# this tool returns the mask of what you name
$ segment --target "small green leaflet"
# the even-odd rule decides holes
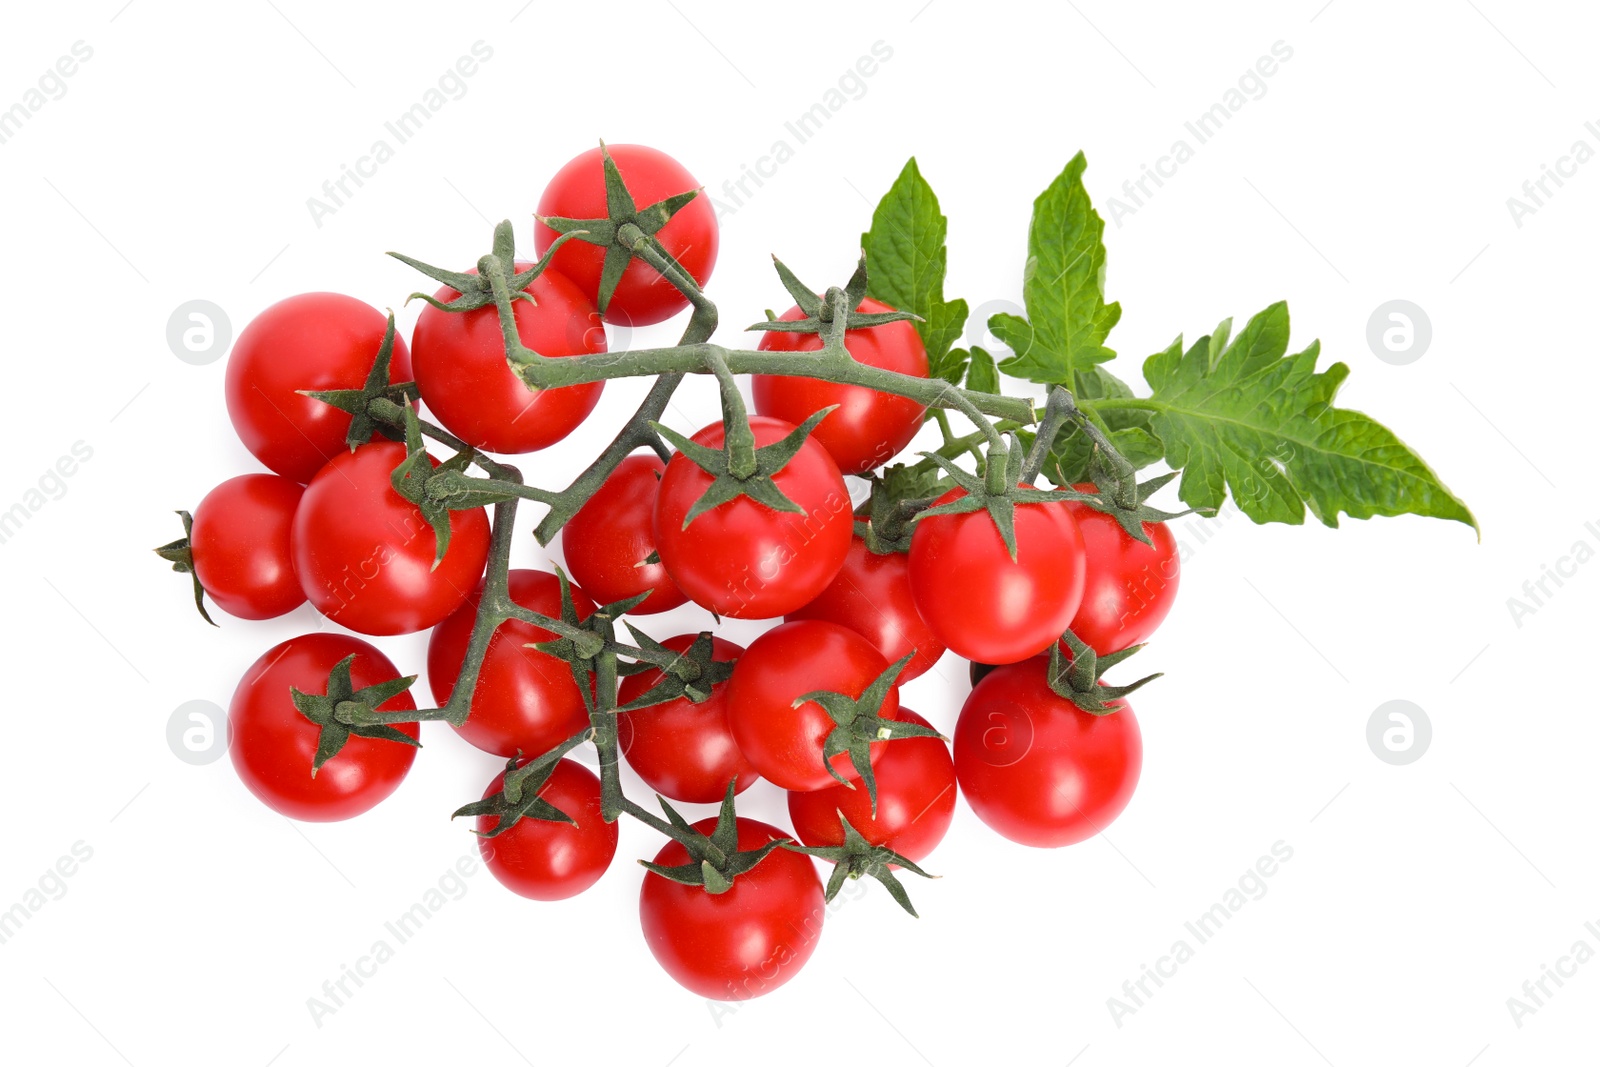
[[[1104,223],[1092,205],[1082,178],[1087,163],[1081,151],[1035,202],[1028,243],[1029,256],[1023,289],[1028,318],[999,313],[989,319],[989,330],[1015,353],[999,367],[1008,374],[1043,384],[1073,384],[1076,374],[1114,358],[1115,352],[1105,346],[1106,337],[1121,317],[1120,304],[1104,302],[1104,280],[1106,252],[1102,239]]]
[[[947,220],[941,213],[936,195],[920,173],[913,157],[875,209],[870,230],[862,236],[862,247],[866,253],[870,295],[897,309],[919,315],[923,321],[914,323],[927,351],[931,377],[959,384],[963,376],[966,352],[950,348],[961,334],[969,310],[965,300],[944,301],[943,288],[947,261],[946,240]]]
[[[974,345],[970,352],[966,377],[966,389],[989,394],[998,394],[1002,391],[999,375],[994,358],[985,349]]]
[[[1409,513],[1458,521],[1478,528],[1470,509],[1442,484],[1435,473],[1390,431],[1364,414],[1331,406],[1349,368],[1340,362],[1317,374],[1318,341],[1299,354],[1286,356],[1290,332],[1288,306],[1280,301],[1255,316],[1229,344],[1228,322],[1184,351],[1181,338],[1144,362],[1144,374],[1154,394],[1138,405],[1151,413],[1151,428],[1163,444],[1168,465],[1183,472],[1178,494],[1185,503],[1203,513],[1215,512],[1230,492],[1240,509],[1254,521],[1302,524],[1307,509],[1326,526],[1337,526],[1340,512],[1356,518]]]

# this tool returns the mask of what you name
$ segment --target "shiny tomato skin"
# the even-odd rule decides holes
[[[401,442],[374,441],[336,456],[311,480],[296,512],[290,539],[295,567],[303,591],[316,609],[332,620],[361,633],[377,635],[407,634],[431,627],[452,613],[478,582],[488,557],[490,525],[482,507],[450,513],[451,540],[443,560],[435,567],[436,543],[434,532],[417,507],[393,490],[389,474],[406,459],[406,448]]]
[[[526,453],[546,448],[570,434],[596,406],[603,388],[603,381],[534,392],[517,377],[508,364],[497,311],[492,305],[464,312],[446,312],[428,305],[422,309],[412,335],[412,363],[423,402],[444,427],[473,446],[496,453]],[[516,298],[511,304],[522,344],[547,357],[571,357],[607,351],[605,331],[594,305],[575,284],[554,271],[546,270],[525,289],[538,303]],[[434,295],[446,303],[460,294],[446,286]]]
[[[626,457],[583,507],[562,528],[562,547],[570,576],[600,604],[612,604],[648,591],[651,595],[628,614],[632,615],[658,614],[688,601],[661,563],[643,563],[655,552],[654,509],[665,464],[654,454],[642,453]]]
[[[916,652],[897,680],[902,684],[923,674],[938,661],[946,649],[919,614],[910,586],[908,555],[904,553],[876,554],[870,551],[862,538],[854,537],[840,574],[814,600],[786,616],[787,620],[819,619],[847,626],[867,638],[890,664],[898,661],[908,653]]]
[[[889,665],[869,642],[854,631],[831,622],[806,620],[784,623],[758,636],[737,662],[727,692],[728,722],[737,745],[760,775],[784,789],[805,791],[829,788],[838,782],[828,771],[822,757],[824,742],[836,725],[825,709],[812,700],[794,707],[797,698],[814,691],[832,691],[858,698]],[[877,712],[886,719],[896,719],[899,706],[898,686],[891,686]],[[839,753],[831,758],[832,767],[848,781],[860,778],[847,753]],[[886,745],[903,742],[876,741],[869,746],[869,756],[875,767]]]
[[[799,425],[821,408],[840,405],[819,424],[813,435],[831,454],[844,474],[860,474],[885,464],[908,445],[922,425],[926,407],[910,399],[864,387],[802,377],[754,375],[750,384],[757,412]],[[917,377],[928,378],[929,366],[924,345],[911,321],[897,321],[870,328],[847,330],[844,345],[858,363]],[[820,334],[764,331],[757,347],[762,350],[796,352],[817,351],[823,346]],[[867,297],[857,309],[865,313],[886,313],[897,309]],[[791,322],[806,317],[797,305],[778,317]]]
[[[727,681],[714,686],[708,699],[697,704],[684,697],[617,716],[619,748],[629,765],[653,791],[673,800],[695,803],[717,803],[723,800],[729,781],[737,780],[736,792],[742,792],[760,777],[735,742],[727,722]],[[630,703],[662,680],[661,672],[653,670],[623,678],[618,695],[618,705]],[[713,637],[712,658],[720,662],[735,661],[745,650],[736,643]],[[698,635],[679,635],[660,642],[669,650],[680,653],[688,651]]]
[[[1143,523],[1143,531],[1152,541],[1148,546],[1127,534],[1113,517],[1082,503],[1067,502],[1084,540],[1087,564],[1085,593],[1070,626],[1076,636],[1100,654],[1115,652],[1146,641],[1165,619],[1175,600],[1179,583],[1180,559],[1175,538],[1165,522]],[[1080,491],[1093,492],[1093,486],[1079,485]]]
[[[554,635],[542,628],[514,619],[502,623],[492,636],[474,689],[468,720],[456,732],[474,746],[503,757],[541,755],[586,727],[590,721],[580,691],[567,663],[526,645],[553,639]],[[442,706],[448,702],[462,666],[481,597],[481,584],[453,614],[437,625],[430,637],[427,660],[429,681],[435,701]],[[559,579],[549,572],[514,568],[508,572],[508,590],[513,602],[551,618],[561,617]],[[572,595],[580,620],[593,612],[596,606],[580,587],[572,586]]]
[[[916,863],[925,858],[943,839],[952,821],[957,793],[955,770],[947,741],[937,737],[913,737],[888,741],[882,756],[873,765],[877,791],[877,814],[873,816],[870,798],[860,785],[853,789],[837,784],[817,791],[788,793],[788,809],[799,840],[808,847],[842,846],[844,834],[839,817],[841,812],[869,843],[890,848]],[[926,726],[930,725],[924,718],[902,705],[897,718]]]
[[[305,488],[291,479],[275,474],[251,474],[229,478],[209,492],[194,510],[190,539],[195,573],[210,599],[227,613],[242,619],[261,620],[281,616],[307,601],[294,570],[290,539],[293,516]]]
[[[351,736],[342,749],[313,776],[311,771],[318,745],[319,729],[293,706],[291,688],[314,694],[326,694],[329,671],[352,653],[351,681],[355,690],[392,680],[401,674],[384,654],[363,640],[336,633],[310,633],[284,641],[266,652],[244,673],[229,707],[229,751],[234,767],[247,788],[275,812],[302,821],[340,821],[365,812],[393,793],[409,771],[417,750],[412,746],[389,740]],[[417,708],[408,690],[386,701],[378,710],[386,712],[409,712]],[[414,738],[419,736],[417,723],[399,722],[394,728]]]
[[[910,581],[918,609],[931,631],[950,649],[970,660],[993,664],[1018,662],[1046,650],[1067,628],[1081,601],[1087,575],[1083,538],[1063,501],[1016,504],[1014,521],[1017,558],[1012,561],[997,527],[986,510],[919,519],[913,534],[910,555]],[[959,487],[938,498],[942,504],[966,495]]]
[[[1132,710],[1124,701],[1115,702],[1120,710],[1100,717],[1083,711],[1048,688],[1045,657],[996,668],[978,683],[962,708],[953,739],[955,769],[961,792],[980,819],[1005,838],[1032,847],[1058,847],[1079,842],[1103,830],[1126,806],[1136,787],[1142,762],[1142,738]]]
[[[849,493],[834,461],[817,442],[808,439],[790,462],[773,477],[774,484],[805,513],[778,512],[744,495],[700,515],[685,529],[684,518],[712,481],[712,477],[681,454],[674,456],[663,475],[654,518],[655,541],[662,560],[677,586],[691,599],[719,615],[743,619],[775,618],[812,601],[837,575],[848,552],[854,524]],[[790,423],[754,415],[749,419],[758,447],[778,441],[795,429]],[[720,421],[704,428],[692,437],[696,443],[718,449],[724,445],[723,427]]]
[[[811,858],[778,847],[747,872],[736,877],[727,892],[712,895],[702,887],[682,885],[650,872],[645,874],[640,896],[640,916],[645,940],[656,960],[677,982],[698,996],[723,1001],[747,1000],[768,993],[792,979],[814,952],[826,911],[822,888]],[[738,848],[749,851],[788,834],[752,818],[737,819]],[[682,845],[672,840],[653,859],[660,866],[688,864],[690,857]],[[695,824],[694,829],[709,836],[716,824],[714,817]]]
[[[594,885],[608,868],[616,852],[619,835],[618,825],[603,821],[600,778],[573,760],[561,759],[537,795],[571,817],[577,825],[524,818],[494,838],[479,836],[479,850],[487,868],[502,885],[523,897],[546,902],[574,897]],[[478,816],[476,829],[481,836],[498,825],[497,816]],[[499,773],[485,792],[486,798],[501,791],[505,774]]]
[[[320,292],[289,297],[264,310],[241,331],[227,362],[225,396],[230,419],[244,444],[267,468],[303,484],[309,482],[327,461],[348,450],[345,440],[351,415],[300,393],[304,390],[359,389],[364,385],[384,337],[387,316],[363,302],[341,294]],[[410,356],[403,337],[397,334],[391,356],[390,379],[395,383],[412,379]]]
[[[659,323],[690,305],[686,298],[647,263],[635,257],[627,266],[605,312],[606,322],[637,326]],[[715,208],[703,192],[678,211],[655,235],[663,247],[702,287],[709,278],[717,258],[719,234]],[[584,219],[606,218],[607,210],[601,150],[597,147],[581,154],[562,166],[545,189],[538,204],[537,215]],[[640,210],[674,195],[700,188],[700,183],[673,158],[657,150],[641,145],[618,144],[606,146],[636,204]],[[557,250],[551,265],[576,283],[591,301],[597,301],[606,248],[574,238]],[[535,222],[535,247],[541,258],[558,235],[549,226]]]

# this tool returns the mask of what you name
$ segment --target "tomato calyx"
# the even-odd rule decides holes
[[[1115,519],[1123,530],[1132,538],[1146,545],[1154,544],[1145,529],[1145,524],[1163,522],[1190,513],[1190,509],[1180,512],[1169,512],[1150,506],[1147,502],[1148,498],[1179,476],[1178,472],[1170,472],[1135,485],[1131,505],[1120,504],[1111,494],[1098,492],[1077,496],[1080,502]]]
[[[1063,634],[1062,641],[1052,644],[1047,667],[1047,682],[1052,691],[1087,713],[1099,716],[1117,712],[1120,707],[1116,702],[1161,676],[1160,672],[1150,674],[1128,685],[1110,687],[1100,680],[1105,671],[1140,651],[1145,646],[1141,644],[1100,656],[1069,629]],[[1071,651],[1070,659],[1063,653],[1061,645],[1064,641]]]
[[[773,479],[800,451],[813,430],[834,408],[823,408],[781,439],[768,445],[757,447],[741,403],[736,410],[727,410],[724,420],[724,446],[719,449],[705,446],[655,421],[648,424],[683,455],[713,478],[711,483],[685,514],[682,526],[684,530],[700,515],[743,495],[775,511],[804,515],[804,510],[778,488]],[[725,389],[725,409],[728,401]]]
[[[388,724],[397,721],[412,721],[403,714],[387,714],[376,711],[380,706],[411,687],[418,676],[406,676],[358,689],[353,688],[351,669],[355,654],[351,653],[330,670],[325,694],[306,693],[291,686],[291,700],[301,715],[321,729],[311,771],[313,778],[324,764],[339,753],[351,736],[392,741],[421,748],[420,741]]]
[[[183,537],[153,549],[158,556],[172,564],[172,570],[177,573],[190,575],[192,583],[195,606],[202,618],[214,627],[218,625],[207,612],[204,602],[206,592],[195,570],[191,542],[193,519],[191,513],[185,510],[177,510],[176,514],[180,517],[184,531]]]
[[[697,830],[662,796],[657,798],[667,818],[671,836],[689,852],[690,862],[683,865],[667,866],[644,860],[638,862],[649,871],[678,884],[702,887],[712,894],[720,894],[729,890],[738,876],[748,872],[775,850],[790,842],[782,838],[768,841],[756,849],[742,850],[738,849],[738,829],[734,798],[737,784],[735,780],[730,782],[719,812],[717,823],[709,836]]]
[[[433,531],[436,543],[434,563],[435,569],[446,555],[451,537],[450,510],[477,507],[477,503],[459,503],[451,498],[459,495],[429,492],[429,485],[442,475],[461,474],[472,461],[472,453],[463,450],[442,463],[435,464],[424,446],[414,405],[408,402],[404,405],[405,417],[404,439],[408,457],[391,472],[390,481],[396,493],[416,506]]]
[[[833,287],[820,295],[802,282],[788,267],[774,256],[772,260],[784,287],[804,314],[800,319],[779,319],[769,313],[768,319],[746,327],[747,331],[791,332],[825,335],[824,353],[834,350],[842,352],[844,331],[854,329],[864,329],[899,321],[922,321],[919,316],[905,311],[882,312],[861,312],[857,310],[867,295],[868,281],[865,253],[863,253],[852,276],[843,288]],[[839,314],[841,299],[845,314]]]
[[[831,903],[847,880],[857,880],[864,876],[877,880],[903,909],[913,917],[919,917],[904,886],[895,875],[892,867],[898,867],[925,878],[935,878],[906,857],[884,846],[871,845],[842,812],[838,812],[844,835],[844,843],[838,846],[807,846],[794,842],[784,843],[782,848],[829,861],[835,864],[825,888],[824,901]]]
[[[376,433],[398,440],[401,432],[393,424],[379,419],[372,414],[373,401],[384,400],[398,406],[404,406],[419,399],[420,395],[414,382],[390,383],[390,371],[396,335],[395,317],[391,309],[388,313],[384,335],[377,354],[361,389],[321,390],[300,390],[301,394],[320,401],[351,415],[351,423],[346,435],[346,444],[352,452],[360,445],[370,441]]]
[[[611,649],[614,632],[614,620],[640,603],[649,595],[648,591],[615,603],[599,607],[586,618],[579,618],[570,580],[562,568],[554,567],[562,599],[560,620],[550,620],[514,605],[512,615],[558,634],[553,638],[527,646],[568,663],[589,710],[594,711],[589,678],[598,671],[598,659]]]
[[[876,555],[909,552],[915,517],[931,506],[950,486],[937,471],[906,464],[897,464],[869,477],[871,487],[869,499],[857,511],[856,533],[863,538],[869,550]]]
[[[694,703],[702,703],[710,697],[715,686],[727,681],[732,675],[734,664],[733,660],[715,660],[712,634],[708,631],[701,632],[687,650],[676,654],[629,623],[625,623],[639,646],[640,651],[651,656],[652,660],[643,659],[620,668],[622,674],[632,674],[652,670],[661,672],[661,681],[630,702],[615,709],[620,714],[684,698]],[[663,657],[671,661],[665,665],[658,665]]]
[[[410,294],[406,303],[420,298],[438,311],[462,313],[494,305],[496,301],[491,283],[484,274],[454,271],[428,264],[397,252],[388,252],[391,256],[457,292],[457,296],[447,302],[421,291]],[[555,252],[569,239],[580,236],[584,231],[573,231],[559,237],[536,263],[524,270],[510,275],[507,283],[512,299],[522,299],[537,305],[532,294],[525,291],[548,267]],[[491,253],[503,263],[515,263],[515,240],[511,221],[503,220],[495,227]]]
[[[493,816],[498,820],[489,831],[472,831],[485,839],[496,837],[510,829],[521,819],[528,818],[543,821],[576,825],[576,821],[567,813],[541,797],[541,792],[566,753],[591,739],[592,730],[585,730],[568,739],[547,752],[531,760],[523,760],[520,754],[508,760],[501,790],[492,795],[461,806],[450,817]]]
[[[870,758],[870,745],[875,742],[914,737],[942,737],[935,729],[908,721],[883,717],[878,711],[898,677],[916,655],[912,651],[883,671],[857,698],[834,691],[812,691],[797,697],[792,706],[797,708],[806,703],[816,703],[824,709],[836,725],[823,741],[822,758],[829,775],[848,788],[855,789],[856,782],[846,779],[833,765],[833,757],[845,752],[868,792],[872,814],[876,815],[877,785]]]
[[[999,458],[990,451],[989,470],[997,469],[997,459],[1004,464],[1003,477],[998,488],[991,484],[994,480],[987,471],[981,476],[968,472],[956,465],[954,461],[935,452],[923,452],[924,457],[946,473],[964,493],[952,500],[920,511],[915,517],[915,521],[937,516],[986,511],[998,530],[1011,560],[1016,562],[1015,508],[1017,504],[1059,502],[1070,499],[1080,499],[1086,495],[1070,489],[1040,490],[1025,482],[1022,449],[1013,435],[1010,445]]]
[[[655,253],[682,269],[656,237],[676,213],[701,194],[700,188],[667,197],[642,208],[637,205],[603,140],[600,145],[607,206],[607,218],[577,219],[555,216],[535,216],[537,221],[564,237],[571,236],[606,249],[596,303],[601,314],[605,313],[619,282],[633,258],[646,258],[641,254],[640,243],[649,244]],[[547,259],[560,242],[559,238],[546,253]]]

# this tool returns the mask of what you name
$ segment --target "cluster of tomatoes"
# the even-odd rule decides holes
[[[563,529],[566,589],[578,617],[643,594],[629,615],[654,615],[690,601],[721,617],[781,620],[745,648],[717,637],[668,636],[659,647],[686,656],[696,644],[732,669],[710,689],[616,715],[620,753],[647,786],[674,802],[715,803],[764,779],[787,791],[792,832],[739,817],[736,849],[747,854],[780,839],[826,850],[854,835],[914,865],[944,837],[960,790],[984,823],[1024,845],[1059,846],[1093,835],[1123,809],[1138,777],[1142,744],[1131,709],[1092,715],[1050,687],[1046,655],[1068,629],[1100,655],[1141,643],[1168,612],[1177,583],[1176,546],[1159,522],[1144,525],[1148,543],[1078,498],[1016,504],[1014,557],[987,511],[935,514],[917,521],[905,552],[860,537],[845,476],[868,476],[905,449],[927,414],[916,401],[856,386],[788,375],[755,377],[750,425],[757,450],[780,443],[821,409],[833,408],[770,481],[798,510],[780,510],[749,494],[694,512],[715,479],[684,447],[665,463],[652,452],[628,455]],[[407,345],[380,311],[345,295],[297,295],[264,310],[240,335],[227,370],[227,410],[242,441],[272,473],[247,474],[219,484],[194,510],[185,559],[213,604],[242,619],[272,618],[308,602],[331,622],[365,635],[431,632],[426,669],[434,700],[448,703],[468,655],[492,542],[484,508],[453,510],[442,556],[435,529],[390,478],[408,459],[407,445],[381,432],[350,448],[351,415],[307,393],[362,389],[383,347],[393,383],[413,382],[423,410],[465,444],[492,454],[531,453],[567,436],[597,405],[603,382],[532,391],[508,365],[497,307],[448,308],[460,294],[447,286],[422,311]],[[229,710],[231,758],[246,786],[275,811],[303,820],[342,820],[372,808],[398,787],[415,757],[416,705],[396,666],[369,642],[327,630],[292,638],[264,653],[243,676]],[[675,979],[708,997],[748,997],[786,981],[813,951],[824,908],[815,859],[788,848],[771,849],[717,892],[647,872],[641,895],[641,919],[651,949]],[[482,656],[460,737],[516,767],[586,730],[592,702],[568,662],[532,646],[556,635],[514,618],[499,625]],[[569,239],[513,304],[517,336],[540,355],[579,358],[606,350],[605,322],[656,323],[687,307],[686,296],[639,259],[607,280],[605,247]],[[543,901],[570,897],[595,883],[614,859],[618,829],[602,817],[602,780],[576,761],[562,758],[537,788],[567,820],[478,818],[486,864],[514,892]],[[930,670],[948,649],[973,662],[976,682],[949,741],[927,730],[913,737],[882,730],[867,748],[875,790],[862,789],[860,761],[824,749],[838,722],[816,693],[855,699],[880,684],[874,721],[929,724],[899,700],[899,685]],[[558,235],[544,220],[608,217],[601,149],[564,166],[542,196],[535,244],[544,256]],[[700,196],[684,202],[652,236],[700,284],[716,261],[717,222]],[[845,333],[850,356],[875,367],[926,378],[929,362],[913,323],[898,320]],[[648,147],[612,146],[608,152],[639,208],[698,188],[682,166]],[[349,701],[379,691],[392,728],[352,732],[333,756],[292,691]],[[563,579],[545,570],[510,569],[509,598],[551,620],[563,616]],[[761,349],[801,354],[823,346],[818,332],[763,332]],[[623,676],[614,706],[637,702],[667,675],[657,667]],[[691,851],[675,839],[654,860],[663,869],[694,863]],[[693,445],[723,449],[723,423],[696,432]],[[893,310],[868,298],[863,313]],[[711,839],[716,818],[694,827]],[[504,771],[484,795],[501,794]]]

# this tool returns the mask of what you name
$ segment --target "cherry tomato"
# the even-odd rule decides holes
[[[933,633],[948,647],[968,659],[993,664],[1018,662],[1047,649],[1067,628],[1081,602],[1087,576],[1083,538],[1063,501],[1016,504],[1014,515],[1016,558],[1013,562],[996,525],[986,510],[919,519],[913,533],[910,557],[910,581],[917,608]],[[966,495],[959,487],[938,498],[941,504]]]
[[[1153,543],[1147,545],[1130,536],[1114,518],[1085,504],[1069,501],[1066,506],[1074,517],[1084,541],[1087,564],[1086,585],[1082,601],[1070,625],[1075,635],[1101,655],[1122,650],[1147,640],[1168,614],[1177,594],[1180,562],[1175,539],[1165,523],[1143,523],[1143,530]],[[1093,485],[1079,485],[1080,491],[1093,492]]]
[[[305,488],[289,478],[270,474],[250,474],[227,479],[206,495],[194,510],[190,541],[195,573],[208,596],[223,610],[239,618],[257,620],[281,616],[307,600],[294,571],[290,545],[291,521]]]
[[[600,604],[610,604],[650,591],[650,596],[629,614],[655,614],[686,603],[687,599],[661,564],[643,562],[656,551],[653,517],[664,465],[653,453],[627,456],[590,499],[564,526],[562,536],[563,553],[571,576]]]
[[[712,483],[712,477],[681,454],[672,457],[663,476],[654,517],[656,544],[664,565],[676,584],[693,601],[720,615],[744,619],[773,618],[797,609],[814,599],[837,575],[849,550],[854,518],[848,491],[835,463],[815,440],[808,439],[792,460],[773,477],[774,484],[804,513],[778,512],[744,495],[700,515],[685,529],[684,516]],[[778,441],[795,429],[790,423],[755,415],[749,420],[759,447]],[[702,428],[692,440],[707,447],[722,448],[725,439],[721,422]]]
[[[554,639],[548,630],[517,620],[507,620],[492,635],[473,693],[468,721],[456,731],[475,747],[509,758],[518,755],[537,757],[586,727],[590,723],[582,695],[567,663],[527,645]],[[448,702],[462,666],[481,597],[481,584],[452,615],[435,627],[428,648],[428,674],[434,699],[441,706]],[[551,618],[561,617],[559,580],[549,572],[514,568],[508,572],[508,590],[513,602]],[[572,586],[572,597],[580,618],[586,618],[596,607],[582,589]]]
[[[640,893],[640,918],[646,942],[657,961],[678,983],[701,997],[729,1001],[750,999],[775,990],[795,976],[814,951],[827,908],[813,862],[802,854],[779,848],[771,852],[749,871],[734,878],[729,890],[715,895],[698,886],[687,886],[647,872]],[[737,819],[738,848],[752,851],[770,840],[788,838],[782,831],[751,818]],[[656,865],[676,866],[689,863],[689,854],[681,844],[672,840],[654,857]],[[713,818],[696,823],[694,829],[709,836],[717,821]]]
[[[829,621],[806,620],[784,623],[760,635],[737,661],[727,692],[728,723],[740,750],[761,775],[784,789],[807,791],[828,788],[839,781],[829,774],[822,755],[825,740],[836,725],[826,710],[813,700],[794,706],[799,697],[810,692],[831,691],[858,698],[889,665],[871,643],[854,631]],[[860,778],[847,753],[838,753],[831,758],[832,767],[848,781]],[[896,719],[899,706],[898,686],[891,686],[877,712],[884,718]],[[903,740],[873,742],[868,752],[875,767],[886,744],[904,744]]]
[[[619,827],[602,819],[600,778],[572,760],[561,759],[537,795],[571,817],[577,825],[524,818],[494,838],[479,836],[479,851],[490,872],[503,886],[524,897],[545,902],[577,896],[598,881],[608,868],[617,850]],[[485,815],[477,818],[477,831],[481,835],[494,828],[499,819]],[[503,787],[504,771],[492,781],[484,797],[495,795]]]
[[[248,789],[277,813],[305,821],[338,821],[364,813],[394,792],[410,769],[416,750],[413,746],[380,738],[349,737],[343,748],[312,776],[319,738],[319,728],[300,713],[291,700],[291,687],[310,694],[326,694],[329,672],[352,653],[351,683],[355,690],[399,678],[400,672],[383,653],[360,639],[334,633],[310,633],[285,641],[268,650],[244,673],[230,704],[228,724],[231,760]],[[378,710],[388,712],[415,711],[415,702],[407,690],[386,701]],[[419,734],[416,722],[398,722],[394,728],[416,739]]]
[[[727,682],[714,686],[709,699],[697,704],[684,697],[617,716],[619,746],[628,763],[652,790],[674,800],[696,803],[717,803],[724,798],[729,781],[737,779],[736,792],[742,792],[759,777],[737,746],[727,723]],[[626,677],[619,688],[618,704],[629,704],[662,680],[663,674],[654,670]],[[721,638],[712,638],[712,659],[724,662],[737,660],[745,649]],[[661,642],[669,650],[681,653],[688,650],[698,635],[680,635]]]
[[[874,818],[867,790],[838,784],[811,792],[788,792],[788,809],[799,840],[812,847],[842,845],[845,837],[839,818],[842,813],[870,844],[887,847],[913,861],[924,859],[944,837],[953,818],[957,791],[955,771],[947,742],[937,737],[913,737],[889,741],[883,754],[873,765],[877,791],[877,812]],[[897,718],[926,726],[930,723],[903,705]]]
[[[896,662],[909,652],[917,652],[897,680],[902,683],[922,675],[936,663],[946,650],[918,612],[909,581],[909,557],[906,553],[873,554],[861,538],[853,538],[844,565],[833,582],[808,604],[788,614],[786,619],[819,619],[845,625],[869,639],[888,662]]]
[[[445,428],[475,447],[501,453],[527,453],[547,447],[570,434],[596,406],[604,383],[596,382],[548,390],[531,391],[510,369],[496,308],[492,305],[465,312],[445,312],[427,304],[421,312],[413,332],[412,359],[418,388],[424,402]],[[524,345],[547,357],[575,356],[606,351],[606,333],[592,302],[575,284],[554,271],[546,270],[525,289],[538,303],[522,299],[511,301],[519,337]],[[461,294],[446,286],[436,293],[436,299],[446,303]],[[517,263],[516,270],[527,269],[528,263]]]
[[[883,465],[905,448],[921,427],[926,409],[913,400],[864,387],[801,377],[756,375],[752,377],[751,390],[757,412],[799,424],[824,407],[840,405],[818,425],[813,435],[833,457],[844,474],[859,474]],[[899,321],[868,328],[847,330],[844,345],[857,363],[926,379],[930,370],[924,344],[910,321]],[[823,346],[818,333],[763,332],[758,347],[762,350],[795,352],[816,351]],[[868,313],[893,312],[894,308],[867,297],[857,310]],[[779,317],[790,322],[804,317],[804,312],[796,305]]]
[[[1083,711],[1048,688],[1045,659],[1040,657],[995,669],[977,684],[960,713],[953,741],[955,771],[963,795],[982,821],[1009,840],[1035,847],[1057,847],[1081,841],[1103,830],[1125,808],[1136,786],[1142,761],[1142,738],[1132,709],[1119,700],[1117,712],[1098,716]]]
[[[458,607],[480,578],[487,558],[490,536],[489,522],[482,508],[451,512],[451,538],[444,558],[435,567],[436,541],[434,532],[417,507],[394,491],[389,475],[407,459],[405,445],[388,440],[366,444],[336,456],[310,481],[295,515],[291,537],[294,566],[305,594],[317,610],[346,627],[366,634],[389,635],[416,632],[438,623]]]
[[[387,316],[357,299],[334,293],[310,293],[286,298],[263,311],[245,327],[235,343],[226,370],[226,403],[233,426],[248,449],[269,469],[304,484],[329,460],[348,451],[345,440],[351,415],[300,393],[304,390],[359,389],[365,384],[385,333]],[[411,362],[404,340],[396,335],[389,374],[394,383],[412,378]]]
[[[607,322],[633,325],[659,323],[690,305],[686,297],[647,263],[636,258],[629,263],[615,289],[604,315]],[[594,148],[572,159],[556,173],[541,195],[537,215],[593,220],[608,217],[601,149]],[[706,284],[716,260],[719,236],[715,209],[703,193],[679,210],[655,236],[662,246],[700,285]],[[666,198],[700,188],[700,183],[672,157],[646,146],[623,144],[606,146],[637,206],[641,210]],[[557,250],[551,265],[576,283],[592,302],[597,301],[606,249],[574,237]],[[535,247],[542,257],[558,234],[543,223],[535,223]]]

